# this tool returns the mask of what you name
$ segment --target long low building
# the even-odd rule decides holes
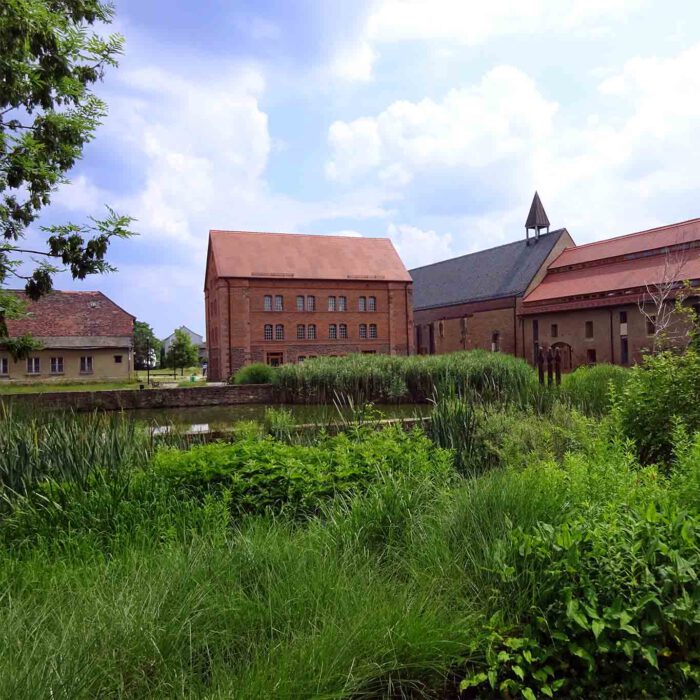
[[[132,368],[133,325],[135,318],[98,291],[54,291],[35,301],[25,298],[27,314],[22,318],[7,321],[9,337],[31,336],[41,344],[41,349],[32,352],[28,358],[16,360],[0,348],[0,381],[21,382],[125,380],[129,378]]]

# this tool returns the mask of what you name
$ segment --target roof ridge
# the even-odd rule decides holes
[[[495,250],[520,243],[527,243],[526,239],[519,239],[510,242],[475,251],[425,265],[409,269],[409,273],[415,270],[420,270],[456,260],[458,260],[472,256],[477,254]],[[563,227],[546,233],[540,234],[540,239],[544,239],[550,236],[563,233],[567,228]]]
[[[691,219],[634,232],[611,237],[600,240],[578,245],[573,248],[564,250],[577,250],[609,242],[617,241],[623,239],[638,236],[649,233],[656,232],[692,223],[700,222],[700,217]]]
[[[285,232],[263,231],[248,231],[238,230],[216,229],[210,229],[208,233],[230,233],[250,235],[279,236],[290,236],[299,237],[322,238],[345,239],[379,240],[386,241],[391,241],[391,237],[385,236],[378,237],[376,236],[367,236],[363,235],[355,236],[351,236],[335,234],[320,234],[298,233]]]

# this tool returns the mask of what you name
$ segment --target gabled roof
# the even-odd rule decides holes
[[[538,194],[536,190],[525,225],[526,229],[536,229],[549,228],[550,223]]]
[[[289,278],[302,279],[412,281],[391,241],[385,238],[269,233],[211,230],[210,235],[210,250],[219,276],[243,278]]]
[[[121,337],[132,336],[134,318],[99,291],[54,291],[35,301],[30,300],[20,291],[13,292],[26,300],[26,310],[29,315],[25,318],[7,321],[7,326],[10,337],[29,335],[39,338],[64,337]]]
[[[582,245],[564,250],[560,256],[549,266],[550,270],[576,265],[589,263],[606,259],[635,254],[666,247],[700,240],[700,218],[686,221]]]
[[[410,270],[414,283],[413,301],[415,310],[431,308],[475,301],[522,295],[562,235],[567,233],[565,228],[543,234],[536,243],[531,239],[529,246],[525,239]]]

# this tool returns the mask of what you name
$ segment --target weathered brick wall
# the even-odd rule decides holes
[[[50,392],[38,394],[20,394],[3,396],[0,400],[32,408],[72,409],[77,411],[104,410],[125,410],[145,408],[166,408],[268,403],[273,402],[273,390],[271,385],[243,385],[241,386],[203,387],[166,389],[123,390],[63,392]]]

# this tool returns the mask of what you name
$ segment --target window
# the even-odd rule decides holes
[[[629,359],[628,338],[623,336],[620,340],[620,361],[623,366],[629,364]]]
[[[376,354],[376,351],[374,350],[364,350],[363,349],[362,354]]]
[[[338,311],[343,312],[347,311],[347,297],[345,296],[339,296],[338,299]]]
[[[273,339],[273,328],[272,324],[266,324],[264,327],[264,339],[267,341],[272,341]]]
[[[305,306],[305,299],[303,295],[300,295],[296,297],[296,307],[297,311],[302,311],[303,313]]]
[[[115,355],[114,358],[114,362],[117,364],[122,364],[123,358],[123,356],[121,355]]]
[[[267,311],[271,311],[272,309],[272,296],[270,295],[265,295],[264,298],[264,310]]]
[[[587,360],[588,364],[595,364],[596,362],[596,350],[591,348],[590,347],[587,351]]]
[[[283,296],[281,295],[276,295],[275,298],[275,311],[283,311]]]
[[[40,374],[40,358],[36,357],[28,357],[27,360],[27,374]]]
[[[266,354],[266,361],[268,365],[273,367],[277,367],[283,364],[283,353],[279,352],[270,352]]]
[[[366,311],[366,297],[362,296],[360,298],[359,296],[358,308],[360,312],[362,312]]]
[[[335,324],[331,324],[330,326],[329,324],[329,331],[328,335],[329,339],[337,339],[337,327]]]
[[[306,329],[305,325],[301,324],[297,325],[297,339],[302,340],[306,339]]]
[[[1,358],[0,359],[0,375],[8,375],[9,373],[9,359],[5,357]]]
[[[278,323],[275,327],[275,340],[279,341],[284,340],[284,325]]]
[[[656,316],[652,316],[646,319],[646,332],[648,336],[653,336],[656,331]]]
[[[316,338],[316,325],[314,324],[310,324],[307,329],[307,339],[311,340],[315,340]]]
[[[93,356],[80,356],[80,373],[89,374],[93,372]]]
[[[377,325],[375,324],[370,324],[369,327],[369,337],[372,338],[377,338]]]
[[[301,355],[297,357],[297,361],[300,362],[304,362],[302,361],[306,360],[306,356],[302,355]]]
[[[492,333],[491,346],[492,352],[500,352],[500,334],[497,330]]]
[[[538,320],[534,319],[532,322],[532,332],[533,340],[536,344],[539,340],[539,324]]]
[[[558,324],[551,324],[551,337],[553,338],[557,338],[558,336]]]
[[[52,357],[50,361],[51,373],[54,374],[62,374],[64,371],[64,366],[63,357]]]
[[[367,338],[367,325],[365,324],[360,324],[359,329],[359,336],[362,340]],[[418,342],[420,345],[420,326],[418,326]]]
[[[306,311],[311,312],[315,311],[315,296],[307,296],[306,301]]]
[[[627,322],[627,313],[626,311],[623,311],[619,312],[619,320],[620,324],[626,324]]]
[[[329,296],[328,299],[328,311],[334,312],[336,309],[336,297],[334,296]]]
[[[376,297],[372,296],[370,296],[367,300],[367,310],[371,312],[377,311],[376,310]]]
[[[593,322],[591,321],[586,321],[585,324],[585,338],[587,339],[591,339],[594,337]]]
[[[339,327],[339,337],[342,339],[347,339],[348,335],[347,330],[347,325],[345,324],[340,324]]]

